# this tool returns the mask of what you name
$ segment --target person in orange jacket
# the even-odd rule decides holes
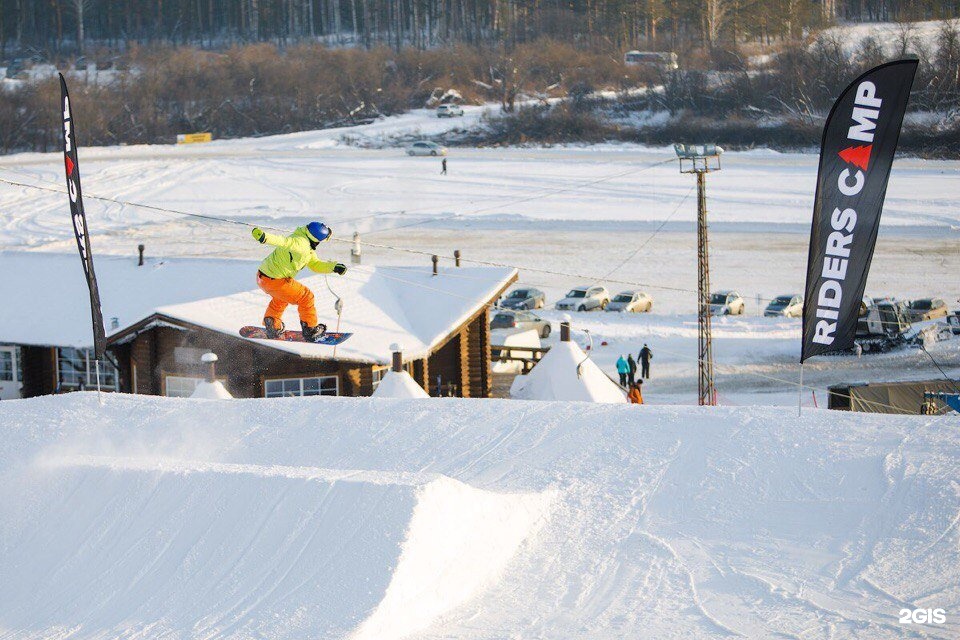
[[[313,342],[318,341],[326,331],[326,325],[318,322],[313,292],[294,279],[304,267],[321,274],[332,273],[344,275],[347,267],[341,263],[320,260],[315,252],[319,244],[329,239],[332,235],[331,229],[321,222],[313,222],[298,228],[287,237],[270,234],[257,227],[252,230],[252,235],[258,242],[276,247],[270,255],[260,264],[257,277],[258,287],[272,297],[264,316],[264,325],[268,337],[277,338],[284,330],[282,315],[289,304],[297,305],[304,339]]]
[[[643,383],[643,379],[638,379],[635,383],[631,388],[628,394],[628,398],[631,404],[644,404],[641,386]]]

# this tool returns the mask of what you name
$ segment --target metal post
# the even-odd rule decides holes
[[[570,342],[570,320],[566,320],[560,323],[560,342]]]
[[[681,173],[696,173],[698,210],[697,225],[698,266],[698,405],[715,406],[717,397],[714,381],[710,303],[709,259],[709,248],[705,180],[705,175],[710,172],[720,170],[720,155],[723,151],[721,147],[713,144],[699,145],[690,145],[676,144],[675,150],[679,159]]]
[[[200,361],[208,365],[207,382],[212,383],[216,381],[216,362],[218,361],[218,357],[213,352],[203,353]]]
[[[392,353],[392,370],[397,373],[402,372],[403,368],[403,362],[402,351],[397,350]]]
[[[454,250],[455,266],[460,268],[461,264],[461,253],[459,249]]]
[[[699,405],[715,405],[715,394],[713,368],[709,270],[709,248],[705,186],[705,172],[697,171],[698,202],[698,293],[700,302],[698,313],[699,361],[698,391],[699,391]]]
[[[351,263],[356,265],[361,264],[362,258],[362,254],[360,240],[360,236],[359,232],[354,232],[353,237],[353,245],[351,251]]]

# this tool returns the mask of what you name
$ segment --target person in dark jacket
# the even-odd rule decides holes
[[[629,368],[628,375],[629,384],[632,388],[634,386],[636,379],[637,366],[637,362],[633,359],[632,354],[629,354],[627,360]]]
[[[445,157],[443,158],[442,159],[442,166],[441,175],[447,175],[447,158]]]
[[[641,377],[645,379],[650,379],[650,361],[652,358],[652,351],[645,342],[638,356],[641,364]]]

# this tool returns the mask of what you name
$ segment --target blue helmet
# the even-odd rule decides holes
[[[307,224],[306,227],[308,233],[314,241],[319,242],[325,241],[327,239],[332,235],[332,230],[323,223],[314,221]]]

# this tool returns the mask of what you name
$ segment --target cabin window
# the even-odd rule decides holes
[[[91,349],[60,348],[57,351],[57,377],[61,390],[97,389],[97,373],[96,362]],[[100,388],[118,390],[118,371],[108,360],[100,361]]]
[[[195,377],[175,376],[169,375],[165,377],[165,395],[169,397],[191,397],[197,386],[204,378]]]
[[[324,396],[339,396],[339,376],[320,376],[322,377],[293,378],[266,380],[264,384],[265,397],[270,398],[281,397]]]
[[[388,370],[388,368],[384,367],[382,368],[374,368],[372,371],[372,389],[376,390],[383,378],[385,374]]]
[[[5,348],[0,351],[0,381],[15,381],[15,373],[16,369],[15,365],[14,350],[11,348]]]

